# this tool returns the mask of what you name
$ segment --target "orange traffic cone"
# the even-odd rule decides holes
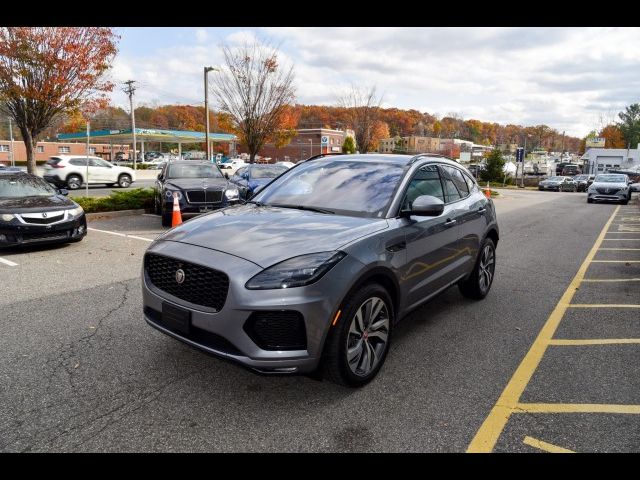
[[[172,228],[182,223],[182,219],[179,205],[178,198],[176,194],[174,194],[173,212],[172,215]]]
[[[487,186],[484,192],[486,197],[489,198],[491,198],[491,191],[490,186],[488,181]]]

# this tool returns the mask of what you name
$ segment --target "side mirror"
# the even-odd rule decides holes
[[[64,196],[67,196],[69,193],[70,192],[66,189],[61,189],[63,188],[59,189],[60,194]]]
[[[442,214],[444,210],[444,202],[438,198],[428,195],[420,195],[413,202],[411,209],[404,212],[406,214],[420,216],[438,216]]]

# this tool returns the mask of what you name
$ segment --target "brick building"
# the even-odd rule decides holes
[[[72,155],[86,155],[86,144],[74,142],[38,142],[36,148],[36,162],[43,162],[47,160],[52,156],[63,154]],[[109,160],[113,160],[112,151],[114,156],[119,151],[125,152],[128,158],[129,150],[129,145],[104,144],[90,143],[90,154]],[[11,142],[8,140],[0,140],[0,163],[8,165],[11,160]],[[13,140],[14,160],[18,162],[27,160],[26,149],[24,143],[20,140]]]
[[[440,143],[441,139],[436,137],[428,137],[411,135],[413,136],[398,137],[400,136],[380,140],[378,149],[380,153],[392,153],[396,148],[401,151],[408,154],[427,153],[435,153],[440,151]]]
[[[323,153],[340,153],[346,136],[353,136],[352,132],[348,131],[319,128],[313,128],[311,129],[299,129],[289,144],[279,148],[272,144],[266,144],[258,154],[262,157],[267,157],[271,159],[270,162],[281,161],[298,161]],[[238,153],[247,153],[247,148],[241,144],[238,147]]]

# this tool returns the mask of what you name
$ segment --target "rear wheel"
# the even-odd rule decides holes
[[[332,326],[327,338],[324,353],[323,365],[325,376],[336,383],[351,387],[359,387],[368,383],[376,376],[383,364],[389,349],[392,327],[394,320],[393,304],[387,291],[380,284],[368,284],[349,296],[342,306],[342,316],[337,326]]]
[[[468,279],[459,283],[458,285],[461,292],[465,297],[478,300],[485,298],[491,287],[495,271],[495,262],[496,258],[495,249],[495,245],[492,239],[486,238],[481,247],[479,255],[473,270]]]
[[[118,178],[118,186],[121,188],[126,188],[131,185],[132,181],[130,176],[127,174],[121,174]]]
[[[70,175],[67,179],[66,184],[67,182],[67,188],[70,190],[76,190],[80,188],[82,184],[82,178],[77,175]]]

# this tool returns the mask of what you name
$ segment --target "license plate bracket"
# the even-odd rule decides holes
[[[199,209],[200,213],[209,212],[209,211],[213,211],[213,207],[211,206],[200,206]]]
[[[170,329],[182,334],[187,335],[190,333],[191,323],[191,311],[163,302],[162,307],[162,321],[163,325]]]

